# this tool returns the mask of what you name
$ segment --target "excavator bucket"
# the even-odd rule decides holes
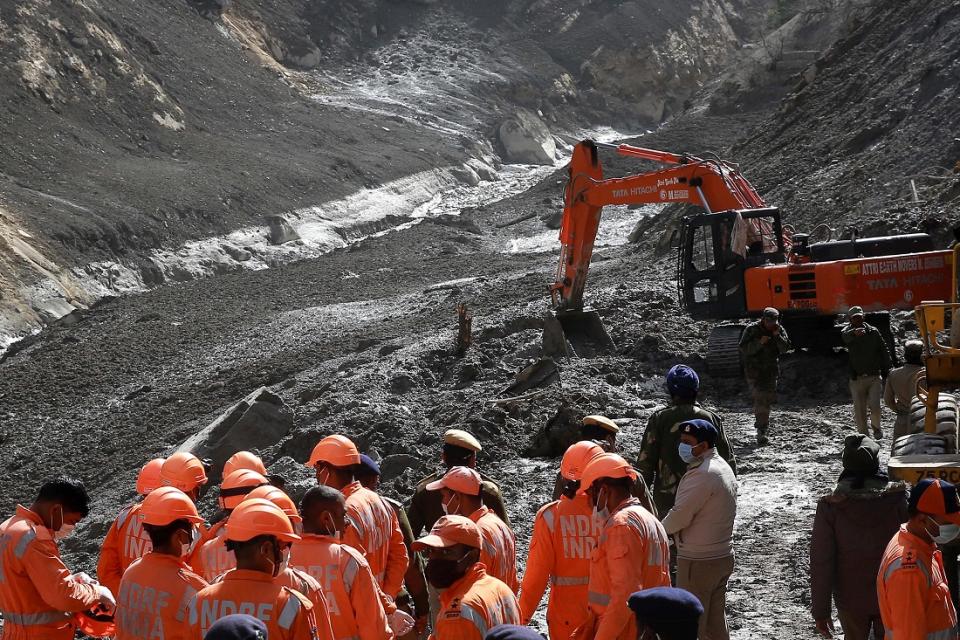
[[[595,310],[586,309],[581,311],[567,311],[551,313],[545,318],[543,337],[543,350],[545,356],[558,356],[590,358],[611,354],[616,351],[616,346],[604,327],[601,318]]]

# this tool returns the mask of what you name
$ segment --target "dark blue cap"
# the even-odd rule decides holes
[[[544,636],[528,626],[523,626],[507,624],[502,624],[493,628],[484,636],[484,640],[544,640]]]
[[[204,640],[267,640],[267,626],[260,620],[250,615],[244,614],[232,614],[223,617],[214,622],[204,636]]]
[[[666,379],[666,383],[668,391],[671,395],[684,396],[696,395],[699,389],[700,382],[697,373],[689,366],[680,364],[674,366],[667,372]]]
[[[639,624],[645,624],[658,633],[670,633],[669,637],[676,640],[697,640],[699,619],[704,610],[699,600],[687,590],[671,587],[658,587],[636,592],[629,597],[628,605],[635,614]]]
[[[378,476],[382,474],[379,466],[371,457],[366,454],[360,454],[360,461],[359,466],[362,471],[368,474],[372,474]]]
[[[715,447],[719,434],[717,428],[709,421],[702,419],[691,419],[680,424],[680,434],[690,434],[700,442],[707,442],[711,447]]]

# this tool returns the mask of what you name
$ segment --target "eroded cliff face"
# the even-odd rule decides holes
[[[651,128],[679,110],[739,45],[758,34],[756,22],[744,19],[773,0],[680,0],[666,6],[658,0],[403,1],[261,0],[162,0],[140,7],[121,0],[61,2],[26,0],[0,8],[0,199],[4,250],[0,262],[0,333],[6,341],[100,298],[207,275],[274,265],[342,246],[345,239],[404,223],[441,194],[464,183],[497,181],[503,148],[496,137],[502,123],[521,108],[538,115],[553,134],[578,136],[598,125],[636,131]],[[302,238],[270,248],[267,216],[283,215]]]

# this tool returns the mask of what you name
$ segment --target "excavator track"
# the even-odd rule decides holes
[[[741,325],[719,325],[712,330],[708,339],[707,360],[708,369],[712,376],[735,377],[740,377],[742,373],[742,365],[740,357],[739,342],[745,327]]]

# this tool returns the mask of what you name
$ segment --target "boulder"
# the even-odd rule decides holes
[[[475,158],[471,158],[465,164],[478,175],[480,180],[493,182],[499,180],[500,176],[494,168],[482,160]]]
[[[211,482],[218,482],[224,462],[237,451],[263,449],[274,445],[293,428],[293,412],[280,397],[265,387],[261,387],[228,409],[209,425],[186,440],[177,450],[192,453],[202,459],[207,458],[212,459]]]
[[[555,140],[547,127],[537,115],[527,110],[521,109],[501,124],[498,133],[500,141],[504,149],[506,159],[510,162],[528,164],[553,165],[555,160],[556,150]]]
[[[269,242],[273,245],[280,245],[294,241],[299,240],[299,236],[292,226],[283,215],[275,214],[266,216],[266,220],[269,230]]]
[[[459,168],[452,169],[451,174],[460,182],[472,187],[479,185],[480,181],[480,177],[476,171],[466,163]]]

